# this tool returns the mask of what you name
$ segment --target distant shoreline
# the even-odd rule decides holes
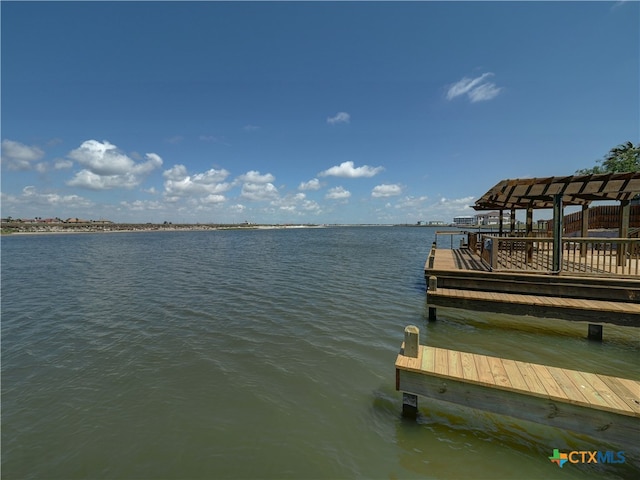
[[[434,227],[425,225],[405,224],[158,224],[96,223],[80,223],[76,224],[58,223],[51,224],[12,222],[2,224],[1,232],[3,236],[10,235],[72,234],[93,233],[119,233],[152,232],[201,231],[236,230],[262,230],[285,229],[298,229],[344,227]]]
[[[222,230],[246,230],[288,228],[319,228],[323,225],[268,225],[246,224],[126,224],[119,223],[99,224],[90,223],[70,224],[53,224],[30,223],[13,222],[9,224],[2,224],[2,235],[9,235],[67,234],[96,233],[122,233],[145,232],[203,231]]]

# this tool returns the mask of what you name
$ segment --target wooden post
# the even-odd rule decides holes
[[[490,240],[491,249],[490,250],[490,266],[492,271],[498,268],[498,258],[500,243],[500,237],[491,237]]]
[[[553,197],[553,242],[552,269],[554,274],[559,274],[562,269],[562,244],[563,222],[563,200],[561,194],[555,194]]]
[[[526,232],[525,237],[533,237],[533,207],[528,207],[526,211]],[[526,242],[526,254],[527,262],[531,263],[533,260],[533,242]]]
[[[405,327],[404,336],[404,350],[403,355],[408,357],[417,358],[419,353],[419,327],[410,324],[409,326]],[[404,392],[403,393],[403,398],[402,413],[403,417],[416,418],[418,411],[418,399],[416,395]]]
[[[620,210],[619,233],[619,238],[628,238],[629,232],[630,208],[630,204],[629,200],[621,201]],[[617,248],[617,265],[625,267],[626,263],[626,244],[622,243],[618,243]]]
[[[510,223],[510,233],[512,237],[515,231],[516,221],[516,211],[513,207],[511,210]]]
[[[499,236],[502,237],[503,235],[503,225],[504,213],[502,209],[500,209],[499,212]]]
[[[431,276],[429,277],[428,288],[428,292],[433,292],[437,290],[437,277],[435,276]],[[436,308],[429,305],[428,310],[428,320],[431,321],[435,321],[437,318],[436,312]]]
[[[588,338],[589,340],[600,341],[601,343],[603,336],[603,327],[602,325],[592,324],[588,324]]]
[[[583,205],[582,210],[581,237],[585,238],[588,237],[589,223],[589,215],[590,213],[588,205]],[[587,250],[587,243],[581,243],[580,248],[580,254],[582,257],[586,256]]]

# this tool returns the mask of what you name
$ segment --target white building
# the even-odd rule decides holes
[[[453,223],[457,226],[471,226],[476,224],[476,220],[474,216],[458,216],[453,218]]]
[[[475,215],[475,221],[477,225],[485,226],[498,225],[500,224],[500,215],[499,211],[489,211],[491,212],[482,213]],[[510,212],[504,211],[503,214],[503,224],[510,224]]]

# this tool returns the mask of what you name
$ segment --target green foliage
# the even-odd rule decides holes
[[[583,169],[576,171],[576,174],[586,175],[591,174],[617,173],[630,172],[640,172],[640,144],[635,145],[629,141],[612,148],[609,152],[603,159],[596,162],[600,164],[588,169]]]

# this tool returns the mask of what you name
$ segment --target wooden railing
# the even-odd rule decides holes
[[[620,222],[620,206],[614,205],[600,205],[588,209],[589,225],[589,229],[615,229],[619,228]],[[581,231],[582,227],[582,210],[565,216],[563,222],[564,228],[564,233],[568,234]],[[640,205],[631,205],[629,213],[629,228],[640,227]],[[547,231],[552,232],[552,222],[549,222]]]
[[[484,235],[480,245],[482,262],[493,271],[525,271],[533,273],[562,273],[592,275],[640,276],[640,239],[567,237],[562,239],[562,251],[560,269],[555,272],[553,268],[553,238],[501,237]]]

